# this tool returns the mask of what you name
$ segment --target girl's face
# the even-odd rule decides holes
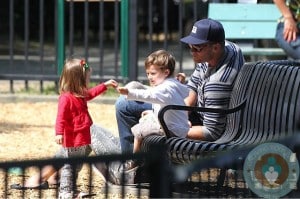
[[[161,70],[159,66],[155,65],[150,65],[146,70],[146,74],[150,84],[150,86],[156,86],[160,84],[167,78],[169,74],[169,70]]]

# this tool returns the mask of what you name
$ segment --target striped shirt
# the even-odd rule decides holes
[[[240,70],[244,63],[244,58],[242,53],[240,49],[237,45],[231,42],[227,41],[225,43],[225,53],[219,64],[215,67],[208,67],[208,63],[200,63],[196,64],[196,67],[188,82],[188,87],[197,93],[198,99],[197,104],[199,107],[216,108],[220,108],[224,109],[228,108],[229,103],[231,94],[233,87],[234,82]],[[225,129],[226,123],[226,115],[218,113],[199,113],[203,122],[203,130],[204,136],[207,140],[212,141],[217,139],[221,136]]]

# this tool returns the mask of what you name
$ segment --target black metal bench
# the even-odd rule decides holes
[[[234,149],[288,137],[294,134],[299,130],[300,114],[300,63],[286,60],[276,61],[249,63],[245,64],[237,78],[233,89],[231,101],[227,110],[210,109],[199,107],[190,107],[171,105],[164,107],[160,112],[159,117],[161,124],[167,135],[166,137],[155,135],[151,135],[145,138],[142,145],[143,150],[147,151],[152,144],[157,143],[162,143],[167,144],[169,158],[173,163],[186,164],[207,155],[213,155],[218,152],[222,151],[226,151]],[[170,109],[195,110],[207,112],[211,111],[218,112],[222,112],[227,114],[227,124],[226,129],[222,136],[217,140],[213,142],[194,140],[184,138],[170,137],[162,115]]]

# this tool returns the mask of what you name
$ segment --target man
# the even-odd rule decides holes
[[[202,19],[195,23],[189,35],[180,41],[189,45],[192,57],[197,66],[187,84],[190,90],[189,95],[185,100],[186,105],[190,106],[197,105],[202,107],[215,108],[228,108],[232,88],[237,75],[244,63],[244,58],[240,49],[236,44],[226,41],[223,27],[221,23],[212,19]],[[138,123],[141,113],[145,110],[151,109],[151,104],[135,101],[127,101],[124,97],[120,97],[115,104],[117,121],[122,152],[132,152],[132,144],[133,136],[131,131],[131,127]],[[217,139],[221,136],[225,129],[226,123],[226,115],[214,113],[195,113],[190,115],[190,119],[192,123],[192,127],[189,132],[187,137],[193,139],[198,139],[212,141]]]

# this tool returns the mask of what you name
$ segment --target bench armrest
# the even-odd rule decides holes
[[[238,111],[243,109],[246,103],[246,99],[244,99],[240,104],[235,107],[228,109],[222,109],[210,108],[191,106],[173,105],[168,105],[164,107],[160,110],[158,114],[158,118],[162,128],[165,133],[167,137],[171,137],[169,133],[169,130],[164,120],[164,115],[166,111],[171,110],[180,110],[191,111],[204,112],[219,113],[226,114],[230,114]]]

